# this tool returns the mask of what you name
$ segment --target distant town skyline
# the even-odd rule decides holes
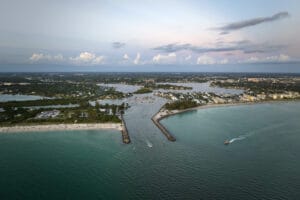
[[[37,65],[45,67],[42,71],[51,70],[51,66],[65,66],[66,71],[72,68],[83,71],[88,67],[95,69],[109,67],[103,71],[110,71],[109,66],[125,68],[119,71],[131,70],[132,66],[140,67],[139,71],[149,71],[148,66],[177,66],[179,71],[185,71],[184,66],[202,66],[210,66],[213,71],[218,71],[220,65],[248,64],[256,64],[277,63],[281,64],[298,63],[300,59],[300,41],[297,37],[300,33],[300,2],[295,0],[235,1],[220,0],[216,1],[198,1],[194,0],[180,1],[154,1],[118,0],[112,1],[100,0],[86,1],[68,0],[64,1],[50,0],[39,1],[35,0],[22,1],[18,0],[5,0],[1,3],[0,12],[0,71],[8,71],[7,65],[23,66],[34,71]],[[14,67],[15,71],[18,71],[18,67]],[[272,67],[267,69],[272,72]]]

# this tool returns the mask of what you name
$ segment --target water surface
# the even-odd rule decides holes
[[[31,95],[18,95],[4,94],[0,94],[0,102],[15,101],[22,101],[35,100],[39,100],[44,98],[46,97]]]
[[[130,108],[126,115],[132,141],[130,145],[122,145],[120,133],[114,130],[88,131],[67,131],[36,133],[24,133],[0,134],[0,199],[297,199],[300,195],[300,145],[300,103],[282,103],[213,108],[185,113],[165,119],[161,122],[177,137],[176,143],[169,142],[151,122],[149,116],[156,112],[151,106],[141,106],[145,103],[138,101],[137,106]],[[223,144],[225,139],[231,140],[241,136],[245,138],[233,141],[228,147]],[[152,102],[152,107],[159,107],[162,102],[158,99]],[[148,95],[140,95],[141,99]]]

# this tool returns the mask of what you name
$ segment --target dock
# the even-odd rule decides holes
[[[121,115],[122,125],[122,131],[121,129],[122,136],[122,140],[124,144],[129,144],[131,142],[128,131],[125,120],[124,121],[123,115]]]
[[[151,119],[153,122],[161,131],[166,137],[169,141],[175,142],[176,140],[176,138],[166,129],[168,128],[166,128],[160,123],[160,119],[161,121],[164,117],[157,118],[156,115],[158,114],[155,114]]]

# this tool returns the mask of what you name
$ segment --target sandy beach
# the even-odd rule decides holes
[[[122,124],[120,123],[91,123],[89,124],[61,124],[41,125],[30,125],[18,126],[4,127],[0,127],[0,133],[19,132],[32,132],[39,131],[37,132],[44,131],[49,131],[68,130],[88,130],[107,129],[111,129],[122,130]]]
[[[237,103],[233,104],[234,103],[230,104],[211,104],[200,106],[195,107],[181,110],[167,110],[163,108],[162,108],[151,118],[154,119],[152,120],[159,121],[164,118],[177,114],[190,111],[201,109],[211,108],[216,107],[233,106],[240,105],[244,105],[247,103]]]

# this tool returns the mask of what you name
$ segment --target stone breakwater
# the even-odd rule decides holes
[[[125,120],[124,119],[122,114],[121,118],[122,122],[122,127],[121,131],[122,135],[122,140],[124,144],[129,144],[131,142],[128,131]]]
[[[175,142],[176,140],[176,138],[160,123],[160,119],[161,120],[166,117],[170,115],[170,114],[166,112],[168,111],[162,111],[160,110],[159,112],[154,115],[151,119],[153,122],[161,131],[167,138],[170,141]]]

